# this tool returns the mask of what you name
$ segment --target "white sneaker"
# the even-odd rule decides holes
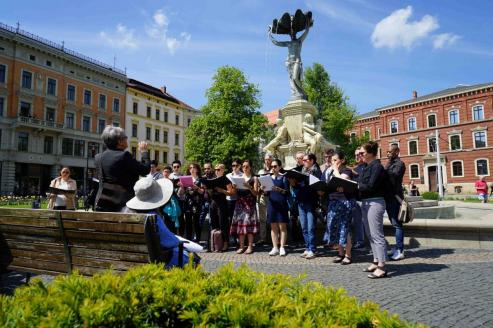
[[[286,256],[286,252],[284,247],[281,247],[279,253],[280,256]]]
[[[300,256],[300,257],[305,258],[307,256],[308,252],[306,249]]]
[[[269,256],[275,256],[279,254],[279,250],[278,248],[274,248],[269,252]]]
[[[308,251],[305,257],[307,259],[312,259],[316,257],[316,256],[312,251]]]
[[[391,257],[392,260],[396,261],[401,260],[405,258],[404,253],[403,251],[398,250],[397,249],[395,253],[394,251],[394,253]]]

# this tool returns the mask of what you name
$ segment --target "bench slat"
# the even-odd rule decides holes
[[[71,211],[61,211],[63,220],[74,220],[94,222],[97,221],[103,222],[126,223],[144,223],[145,215],[141,214],[122,213],[100,212],[93,212]]]
[[[0,233],[4,232],[6,233],[22,235],[39,236],[46,236],[58,238],[56,239],[61,241],[59,229],[56,227],[52,229],[48,228],[33,227],[23,226],[12,226],[8,225],[0,224]]]
[[[77,256],[73,256],[72,261],[73,265],[86,266],[97,268],[103,268],[108,269],[112,268],[118,270],[127,270],[133,267],[142,263],[137,262],[121,261],[102,259],[94,259],[83,257]]]
[[[64,249],[62,244],[52,243],[48,243],[32,242],[34,243],[19,242],[18,240],[10,239],[6,239],[7,244],[11,250],[15,249],[32,251],[49,252],[59,253],[63,253]]]
[[[116,250],[111,251],[95,249],[72,247],[71,252],[73,256],[79,256],[80,258],[99,259],[115,260],[145,263],[149,263],[148,254],[136,253],[116,251]]]
[[[40,218],[45,218],[43,219],[51,218],[55,218],[56,216],[56,212],[58,211],[50,210],[27,209],[4,208],[2,208],[0,214],[1,217],[19,217]]]
[[[51,253],[39,251],[29,251],[17,249],[11,249],[11,252],[14,257],[17,257],[27,259],[37,260],[48,261],[52,262],[65,263],[65,257],[63,253]]]
[[[24,235],[9,233],[4,233],[3,236],[7,239],[15,241],[30,243],[52,243],[61,244],[61,242],[60,238],[53,237],[47,236],[38,236]],[[1,234],[1,230],[0,228],[0,232]]]
[[[40,270],[49,271],[53,271],[63,273],[67,273],[67,268],[65,263],[61,263],[46,261],[28,259],[24,258],[14,257],[13,262],[12,260],[11,266],[17,266],[36,269]],[[8,269],[11,269],[9,265]]]
[[[48,270],[32,268],[33,267],[28,267],[16,265],[11,265],[7,268],[12,271],[23,272],[27,272],[36,274],[40,274],[55,275],[65,274],[65,272],[52,271]]]
[[[103,232],[131,233],[144,234],[144,225],[140,223],[134,224],[130,224],[99,222],[85,222],[77,221],[63,220],[63,225],[66,230],[72,229],[76,229],[81,230],[86,229],[94,231]]]
[[[116,241],[134,243],[140,243],[145,244],[145,236],[142,234],[115,233],[108,233],[87,231],[65,230],[66,234],[69,240],[69,244],[76,243],[76,239],[90,239],[104,241]]]
[[[50,218],[40,218],[18,217],[10,217],[0,216],[0,224],[9,225],[31,226],[36,227],[57,227],[58,225],[56,219]]]
[[[123,242],[124,243],[101,241],[81,239],[76,239],[69,243],[72,247],[87,248],[99,249],[104,250],[116,250],[132,252],[137,253],[143,253],[148,254],[148,250],[146,244],[139,244]]]

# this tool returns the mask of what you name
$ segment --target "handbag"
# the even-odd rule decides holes
[[[126,204],[127,201],[132,198],[130,192],[122,186],[117,184],[107,182],[103,182],[104,174],[100,160],[98,163],[98,167],[101,173],[99,181],[99,185],[98,194],[96,198],[95,206],[95,210],[98,211],[119,212]]]
[[[402,223],[409,223],[413,221],[415,216],[414,208],[412,206],[409,202],[404,199],[401,199],[399,196],[395,195],[396,198],[401,205],[400,208],[397,220]]]

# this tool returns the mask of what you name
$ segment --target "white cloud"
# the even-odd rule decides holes
[[[435,17],[428,15],[423,16],[421,20],[413,21],[409,21],[413,11],[412,6],[407,6],[406,8],[397,10],[377,23],[371,37],[372,42],[374,47],[379,48],[387,47],[391,49],[402,47],[409,49],[420,40],[428,38],[429,34],[439,27],[438,21]]]
[[[454,44],[460,37],[460,36],[450,33],[443,33],[441,34],[435,35],[433,38],[433,48],[437,49],[441,49],[445,46]]]
[[[154,13],[153,17],[155,24],[161,27],[167,27],[169,24],[169,20],[167,16],[165,14],[161,8]]]
[[[171,36],[169,34],[168,29],[170,22],[169,18],[163,10],[159,8],[153,15],[153,21],[151,25],[146,27],[146,32],[149,37],[154,40],[165,46],[168,52],[173,55],[182,45],[190,41],[192,35],[186,32],[182,32],[179,37]]]
[[[116,27],[116,34],[110,35],[102,30],[99,34],[102,39],[107,42],[112,46],[117,48],[128,49],[134,49],[138,48],[138,44],[137,40],[133,37],[134,30],[127,28],[124,24],[119,23]]]

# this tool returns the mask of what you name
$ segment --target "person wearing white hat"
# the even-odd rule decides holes
[[[178,265],[178,247],[180,239],[176,236],[166,227],[164,218],[167,214],[163,212],[162,208],[171,198],[173,191],[173,183],[168,179],[161,179],[155,180],[148,176],[137,181],[134,186],[135,196],[126,203],[127,208],[136,212],[141,213],[153,214],[158,216],[157,223],[157,228],[161,247],[168,249],[174,247],[173,257],[167,265],[169,267]],[[184,248],[189,251],[196,252],[204,251],[201,246],[185,239]],[[188,263],[188,255],[184,253],[184,263]]]

